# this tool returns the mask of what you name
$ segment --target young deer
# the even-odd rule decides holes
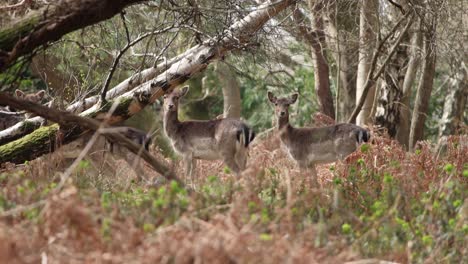
[[[24,112],[18,112],[17,110],[5,105],[0,105],[0,130],[6,129],[28,118],[33,117],[33,114],[28,113]],[[34,93],[30,93],[28,94],[16,89],[15,96],[22,99],[30,101],[36,103],[40,103],[45,95],[45,91],[44,90]]]
[[[243,122],[237,119],[225,118],[203,121],[179,121],[178,114],[179,99],[188,93],[189,87],[185,86],[180,90],[175,90],[164,96],[164,131],[171,142],[175,151],[182,156],[186,166],[186,174],[192,179],[196,164],[196,159],[213,160],[217,160],[222,159],[226,165],[238,175],[245,169],[249,145],[255,137],[255,132]]]
[[[370,134],[368,130],[353,124],[345,123],[323,127],[311,128],[295,128],[290,125],[289,120],[289,113],[288,109],[290,105],[295,103],[299,94],[294,94],[288,98],[278,98],[268,91],[268,100],[275,105],[279,134],[282,144],[289,154],[291,158],[295,160],[302,172],[308,168],[312,169],[312,181],[317,184],[315,165],[319,163],[325,163],[343,159],[356,150],[358,145],[369,140]]]
[[[15,96],[21,99],[36,103],[41,103],[45,95],[45,90],[41,90],[37,92],[33,93],[26,93],[20,90],[16,90],[15,92]],[[29,113],[25,113],[25,117],[26,119],[36,116],[33,114]]]

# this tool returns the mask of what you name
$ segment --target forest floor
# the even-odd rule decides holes
[[[445,153],[435,153],[429,143],[422,143],[415,153],[405,152],[396,142],[376,136],[371,144],[365,144],[343,162],[318,166],[320,188],[312,186],[280,148],[278,141],[272,138],[257,142],[250,152],[249,168],[240,177],[236,177],[220,162],[199,161],[194,191],[188,192],[173,181],[154,187],[135,181],[133,172],[121,161],[115,173],[95,174],[89,163],[82,161],[62,186],[58,166],[61,155],[36,160],[17,166],[6,164],[0,175],[0,263],[127,263],[342,263],[364,259],[384,260],[402,263],[462,263],[467,261],[468,205],[468,137],[449,137]],[[169,161],[174,165],[178,175],[182,175],[182,161]],[[147,168],[147,177],[157,177],[156,173]]]

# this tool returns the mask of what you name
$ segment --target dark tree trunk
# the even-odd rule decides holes
[[[407,149],[409,145],[409,139],[411,119],[411,112],[410,99],[412,92],[414,83],[419,66],[420,57],[421,41],[422,37],[421,33],[420,26],[417,26],[411,40],[411,45],[409,53],[409,60],[404,79],[403,86],[403,92],[401,102],[399,106],[400,117],[396,136],[397,140]]]
[[[424,57],[423,66],[418,88],[413,111],[412,118],[409,142],[409,149],[413,150],[417,142],[418,141],[424,139],[424,126],[428,110],[430,97],[433,89],[433,82],[435,74],[436,56],[436,50],[434,41],[435,25],[433,24],[423,33],[424,49]]]
[[[384,70],[379,91],[377,95],[377,107],[375,115],[375,124],[379,127],[385,128],[390,137],[394,138],[397,132],[400,119],[400,106],[403,95],[403,86],[405,75],[405,70],[408,63],[408,52],[407,48],[408,42],[407,40],[398,46],[396,53]],[[407,39],[407,35],[403,38]]]

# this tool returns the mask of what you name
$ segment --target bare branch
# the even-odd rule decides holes
[[[362,95],[359,101],[348,120],[349,123],[354,123],[364,103],[370,88],[372,85],[379,77],[382,73],[385,67],[395,52],[403,37],[406,32],[413,21],[412,12],[409,12],[399,20],[392,29],[388,35],[382,40],[374,53],[371,64],[370,68],[364,87]],[[383,47],[384,43],[388,40],[390,36],[394,35],[397,29],[404,20],[410,16],[407,23],[394,44],[390,52],[385,60],[378,70],[376,74],[374,74],[376,67],[380,51]]]
[[[150,36],[163,33],[168,31],[174,28],[174,26],[167,27],[161,30],[157,30],[150,32],[144,34],[138,37],[134,40],[130,42],[130,37],[128,34],[128,30],[126,26],[125,26],[128,39],[128,42],[126,46],[120,50],[118,54],[114,60],[112,65],[106,78],[104,85],[100,94],[100,100],[101,104],[105,104],[106,102],[106,98],[107,92],[109,88],[112,77],[114,73],[121,58],[129,48],[135,45],[141,41],[149,36]]]
[[[105,128],[110,126],[101,123],[93,119],[85,117],[82,117],[63,111],[46,107],[38,104],[13,97],[5,94],[0,94],[0,104],[7,104],[21,110],[23,110],[37,114],[42,116],[65,127],[68,127],[77,125],[83,128],[96,131],[101,127]],[[156,159],[147,151],[143,149],[138,145],[119,133],[111,132],[109,131],[102,134],[109,140],[126,148],[133,153],[140,156],[153,167],[154,170],[159,173],[168,180],[174,180],[183,186],[183,182],[164,164]]]

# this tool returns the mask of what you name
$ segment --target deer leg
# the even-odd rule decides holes
[[[312,184],[313,184],[318,187],[319,187],[319,184],[317,179],[318,175],[317,173],[316,166],[313,162],[310,166],[310,168],[312,175]]]
[[[318,186],[317,177],[317,173],[315,168],[315,164],[309,164],[306,162],[302,162],[298,161],[298,167],[299,165],[301,175],[303,175],[307,177],[309,176],[308,174],[310,173],[311,175],[312,185],[314,185]]]
[[[142,169],[141,159],[140,157],[132,153],[127,153],[127,155],[123,158],[132,169],[135,173],[137,177],[137,180],[140,181],[144,178],[145,174],[143,168]]]
[[[193,159],[193,154],[191,153],[189,153],[184,156],[184,160],[186,167],[186,176],[188,179],[189,177],[192,185],[193,183],[193,172],[194,168]]]
[[[245,170],[247,161],[247,158],[248,154],[247,149],[240,149],[235,155],[235,160],[240,170],[241,171]]]
[[[236,173],[236,175],[240,175],[241,170],[240,169],[238,165],[235,160],[235,157],[224,157],[223,161],[230,169]]]

